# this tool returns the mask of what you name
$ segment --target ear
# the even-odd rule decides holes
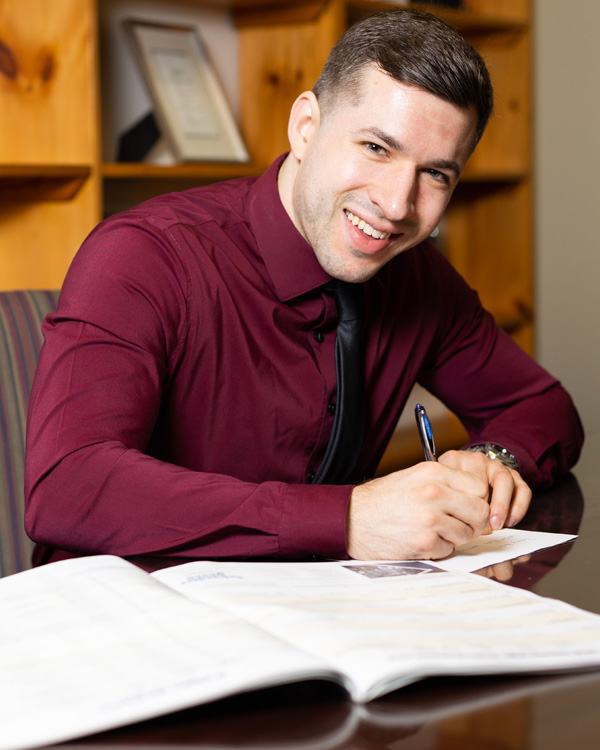
[[[311,137],[318,129],[320,122],[320,110],[316,97],[310,90],[301,94],[293,104],[291,109],[288,127],[288,136],[292,153],[297,160],[301,161],[308,143]]]

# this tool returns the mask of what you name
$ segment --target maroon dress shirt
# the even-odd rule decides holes
[[[280,157],[261,178],[242,179],[159,197],[104,221],[88,236],[67,274],[56,312],[48,317],[30,405],[26,468],[26,529],[38,546],[36,562],[58,557],[59,552],[222,557],[346,557],[346,510],[352,486],[318,486],[309,483],[319,466],[331,432],[336,389],[334,350],[336,317],[334,300],[320,288],[330,280],[282,207],[276,185]],[[420,382],[459,415],[474,441],[499,442],[518,457],[524,478],[535,486],[547,486],[576,462],[583,436],[577,414],[564,388],[498,329],[476,295],[430,243],[424,243],[394,259],[365,285],[367,310],[363,329],[367,398],[367,434],[353,481],[373,475],[415,380]]]

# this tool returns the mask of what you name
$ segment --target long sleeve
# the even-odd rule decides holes
[[[460,323],[452,332],[445,330],[443,336],[447,344],[436,343],[436,364],[424,370],[422,383],[439,396],[460,418],[471,438],[469,445],[489,442],[498,444],[510,450],[519,460],[520,471],[528,483],[535,489],[547,488],[563,476],[578,460],[584,437],[582,424],[572,399],[560,383],[515,344],[494,322],[491,316],[476,302],[474,292],[454,293],[454,300],[472,300],[456,318]]]

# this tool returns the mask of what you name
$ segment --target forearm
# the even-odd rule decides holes
[[[466,423],[472,439],[470,444],[493,442],[509,449],[518,458],[520,474],[533,489],[547,488],[560,479],[577,461],[582,447],[584,435],[580,419],[570,396],[558,382],[542,393],[528,397],[503,410],[484,424]]]
[[[470,329],[466,328],[465,337],[451,347],[451,354],[435,368],[422,374],[421,383],[441,399],[460,419],[470,435],[469,445],[490,442],[506,448],[517,457],[521,475],[533,489],[547,488],[565,474],[577,461],[583,441],[583,431],[577,411],[569,395],[558,381],[515,344],[503,331],[499,330],[488,312],[473,317]]]
[[[315,554],[336,558],[345,556],[345,517],[350,488],[295,485],[272,481],[255,484],[220,475],[187,470],[158,460],[115,443],[105,443],[79,450],[65,457],[48,473],[41,471],[41,465],[32,458],[28,463],[26,525],[29,535],[39,544],[80,553],[110,553],[122,556],[143,555],[161,555],[195,557],[300,557]]]

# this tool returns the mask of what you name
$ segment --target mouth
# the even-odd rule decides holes
[[[357,216],[347,209],[343,209],[347,218],[350,222],[367,236],[373,239],[386,240],[390,238],[392,233],[388,232],[384,232],[376,229],[363,219]]]

